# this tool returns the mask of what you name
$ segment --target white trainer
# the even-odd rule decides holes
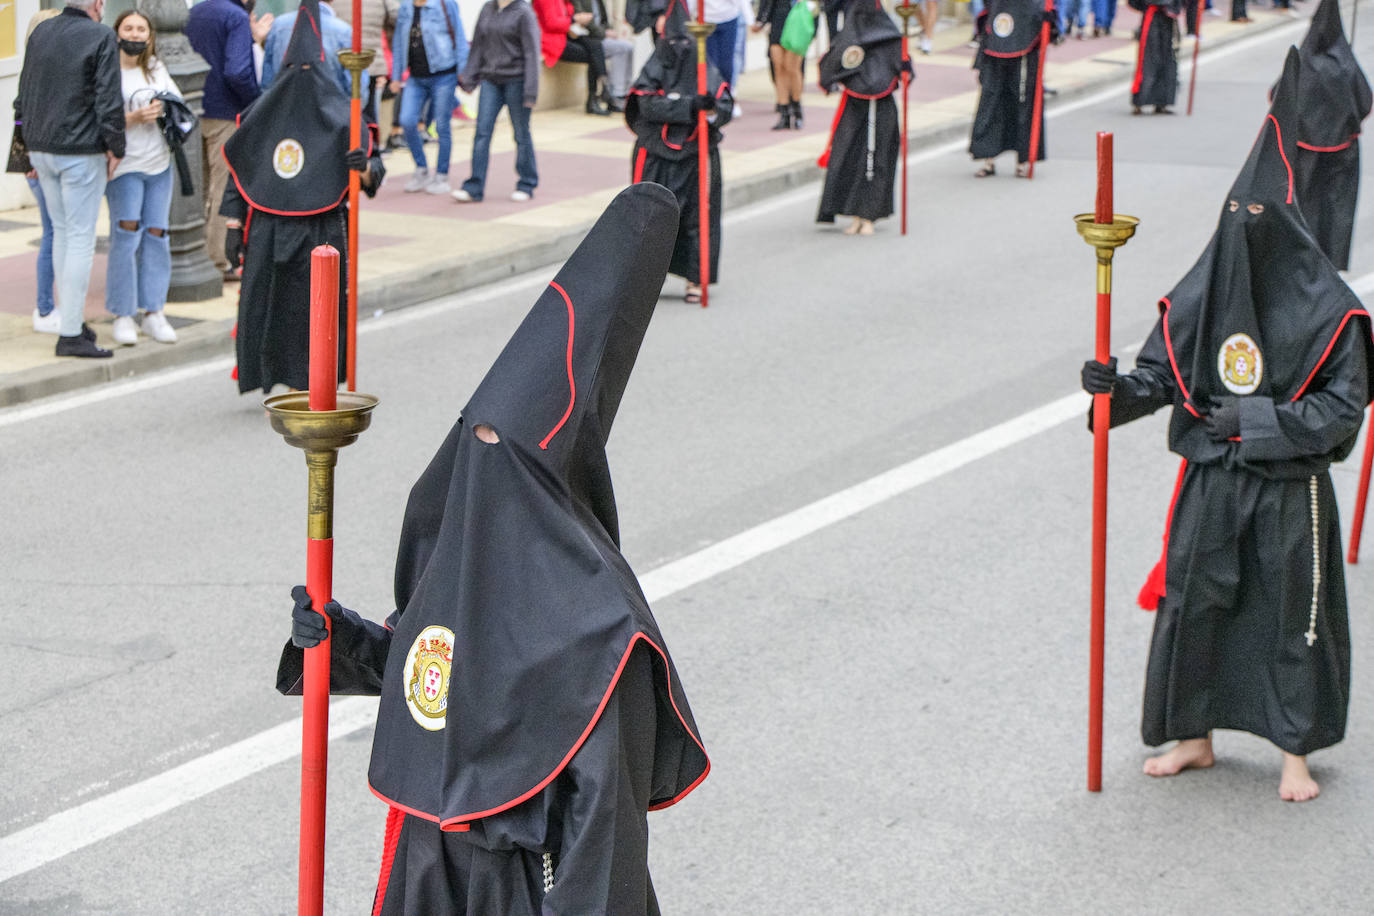
[[[470,203],[475,201],[471,194],[461,187],[452,191],[451,195],[454,200],[461,203]]]
[[[137,344],[137,327],[132,316],[120,316],[115,318],[112,327],[112,335],[115,342],[122,345],[131,346]]]
[[[426,193],[437,195],[446,195],[451,194],[452,188],[449,186],[447,173],[435,173],[424,189]]]
[[[410,179],[404,188],[404,193],[413,193],[425,190],[432,180],[428,169],[416,169],[412,174]]]
[[[38,333],[60,334],[60,315],[56,307],[46,316],[40,315],[36,307],[33,313],[33,330]]]
[[[515,202],[525,202],[531,200],[531,193],[521,190],[516,190],[510,195],[510,199]]]
[[[175,343],[177,339],[176,332],[161,310],[154,312],[150,312],[146,314],[141,324],[142,333],[160,343]]]

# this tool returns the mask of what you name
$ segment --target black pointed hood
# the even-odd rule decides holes
[[[1345,35],[1337,0],[1322,0],[1312,19],[1308,32],[1299,49],[1301,67],[1300,76],[1301,98],[1299,106],[1300,119],[1297,140],[1300,146],[1318,151],[1332,150],[1346,146],[1360,133],[1361,123],[1370,114],[1372,98],[1370,86]]]
[[[677,201],[665,187],[643,182],[621,192],[535,304],[471,398],[430,465],[415,484],[406,510],[396,568],[397,616],[384,679],[369,780],[376,795],[453,831],[530,799],[557,777],[589,734],[632,649],[643,642],[652,648],[659,711],[652,808],[673,804],[704,778],[709,766],[677,675],[636,578],[620,552],[605,445],[670,261],[679,219]],[[489,445],[474,435],[478,424],[493,427],[501,441]]]
[[[348,178],[345,156],[349,146],[350,103],[327,71],[321,37],[318,0],[302,0],[280,70],[268,89],[242,114],[239,126],[222,149],[232,177],[244,199],[255,209],[282,215],[311,215],[339,206],[347,192]]]
[[[1216,230],[1201,258],[1161,304],[1170,359],[1186,404],[1174,413],[1173,446],[1189,457],[1198,458],[1217,448],[1196,419],[1221,399],[1258,395],[1285,402],[1301,395],[1351,314],[1364,313],[1359,301],[1318,246],[1297,204],[1293,168],[1299,87],[1299,52],[1291,48],[1270,109],[1246,162],[1227,195]]]
[[[899,28],[877,0],[849,0],[844,12],[844,24],[819,62],[819,82],[822,90],[828,92],[836,85],[841,85],[854,95],[869,98],[886,96],[898,87],[900,73],[911,70],[909,62],[902,58],[902,36]]]

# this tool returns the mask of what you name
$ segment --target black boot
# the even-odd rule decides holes
[[[780,130],[787,130],[792,128],[790,106],[786,104],[779,104],[774,107],[779,117],[778,122],[770,129],[775,131]]]
[[[594,96],[589,96],[586,102],[585,110],[587,114],[601,116],[609,116],[610,112],[608,108],[601,104],[599,100]]]
[[[803,112],[800,100],[794,100],[790,103],[791,125],[792,129],[800,130],[803,126]]]
[[[62,356],[93,358],[108,358],[113,356],[111,351],[97,346],[94,341],[95,335],[83,322],[81,333],[71,337],[59,336],[55,349],[55,355]]]

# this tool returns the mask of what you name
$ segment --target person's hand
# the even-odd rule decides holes
[[[135,124],[154,123],[162,113],[163,104],[159,99],[154,99],[147,105],[133,110],[126,115],[126,122]]]
[[[329,637],[329,630],[324,616],[314,610],[306,585],[296,585],[291,592],[294,604],[291,614],[292,620],[291,641],[294,646],[304,649],[316,646]],[[325,606],[326,613],[331,611],[330,605],[339,606],[334,602],[330,602]]]
[[[654,34],[660,36],[663,34],[666,21],[666,14],[664,15],[659,15],[656,19],[654,25]]]
[[[245,245],[244,232],[242,226],[226,227],[224,254],[231,269],[240,267],[245,251]]]
[[[572,21],[575,23],[584,26],[590,25],[594,17],[590,12],[581,12],[573,14]]]
[[[25,178],[32,180],[39,180],[36,171],[32,169],[25,173]]]
[[[115,157],[112,152],[106,151],[107,163],[107,181],[113,178],[114,173],[118,167],[122,157]]]
[[[756,22],[750,26],[750,31],[756,33],[762,32],[767,25],[767,22]]]
[[[250,26],[252,37],[255,43],[261,45],[265,40],[270,30],[275,18],[273,14],[269,12],[259,16],[254,16],[250,17]]]
[[[1240,421],[1238,405],[1233,400],[1229,399],[1210,409],[1203,419],[1210,438],[1215,441],[1222,442],[1238,437],[1240,433]]]
[[[526,100],[524,103],[524,107],[528,109],[532,109],[536,106],[534,101]]]
[[[365,172],[368,167],[368,158],[365,152],[360,148],[355,148],[348,151],[345,155],[345,162],[350,170],[358,172]]]
[[[1108,363],[1102,363],[1095,360],[1089,360],[1084,363],[1081,372],[1081,382],[1083,390],[1090,394],[1111,394],[1117,382],[1117,361],[1115,357],[1110,357]]]

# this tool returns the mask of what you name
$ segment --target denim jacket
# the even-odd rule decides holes
[[[394,38],[392,45],[393,62],[391,79],[400,81],[408,65],[409,35],[415,13],[419,12],[422,37],[430,69],[434,73],[454,66],[460,72],[466,63],[468,55],[468,44],[458,6],[454,0],[429,0],[418,9],[410,0],[405,0],[397,11]],[[447,10],[449,19],[445,18],[445,10],[440,8],[440,2]],[[450,20],[453,30],[451,39],[449,28]]]

